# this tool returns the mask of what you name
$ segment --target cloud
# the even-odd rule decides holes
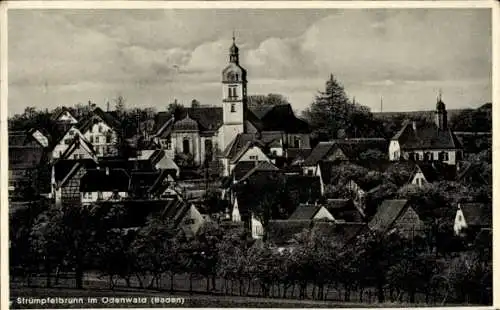
[[[208,102],[220,102],[220,72],[227,63],[231,31],[237,29],[241,63],[249,71],[249,93],[282,93],[301,109],[308,105],[318,90],[324,87],[324,82],[331,72],[344,84],[349,94],[377,107],[380,93],[395,92],[393,108],[402,102],[403,92],[406,92],[405,106],[417,106],[437,88],[460,93],[459,85],[471,89],[454,98],[462,104],[472,101],[472,96],[489,100],[491,84],[491,15],[489,10],[428,10],[414,9],[410,10],[196,10],[9,10],[9,105],[43,105],[70,104],[74,101],[108,97],[120,92],[141,101],[133,104],[153,104],[175,97],[190,99],[195,97]],[[389,107],[389,95],[385,95]]]

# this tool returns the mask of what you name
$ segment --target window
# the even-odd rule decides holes
[[[414,155],[414,159],[417,161],[420,160],[420,154],[419,153],[415,153]]]
[[[256,155],[252,155],[248,157],[252,160],[258,160],[258,156]]]
[[[94,143],[94,137],[92,136],[89,137],[89,142],[92,143]]]
[[[186,219],[184,222],[186,225],[191,225],[195,223],[195,220],[191,218]]]
[[[104,142],[108,143],[111,143],[111,137],[112,139],[111,135],[107,135],[106,137],[106,141]]]
[[[166,141],[165,139],[166,149],[170,150],[172,148],[172,144],[171,139],[167,139]]]
[[[228,91],[229,100],[230,99],[238,98],[237,97],[237,90],[235,86],[229,86]]]
[[[73,157],[74,159],[78,159],[78,154],[74,154]]]
[[[99,125],[98,128],[98,132],[101,133],[102,133],[103,129],[101,125]]]
[[[102,200],[103,198],[103,193],[100,191],[98,191],[97,194],[97,198],[98,200]]]
[[[426,152],[425,155],[425,160],[428,161],[432,161],[433,159],[433,153],[431,152]]]
[[[440,152],[439,155],[439,160],[441,161],[445,161],[449,160],[449,158],[448,153],[443,151],[444,152]]]
[[[231,103],[231,112],[236,112],[236,108],[234,103]]]
[[[300,148],[300,142],[301,142],[299,137],[294,137],[294,148]]]
[[[189,139],[185,138],[183,141],[183,153],[186,154],[190,153],[190,146]]]

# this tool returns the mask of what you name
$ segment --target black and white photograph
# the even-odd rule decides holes
[[[148,7],[146,0],[143,8],[44,8],[8,7],[8,109],[8,149],[8,185],[8,245],[8,281],[11,309],[108,308],[325,308],[493,306],[493,156],[492,7],[350,8],[320,7],[256,8],[206,4],[202,7]]]

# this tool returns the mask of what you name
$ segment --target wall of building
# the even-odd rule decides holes
[[[399,160],[401,156],[400,145],[398,141],[396,140],[391,140],[389,146],[389,151],[388,149],[389,154],[389,158],[391,161],[395,161]]]
[[[80,131],[76,128],[72,127],[63,137],[57,144],[54,148],[52,152],[52,158],[56,159],[60,157],[66,150],[71,144],[73,140],[76,135],[81,135]]]
[[[331,214],[325,207],[321,207],[314,217],[313,219],[323,219],[334,220],[334,218]]]
[[[83,135],[93,146],[97,156],[99,157],[106,156],[116,156],[118,153],[117,142],[118,144],[118,133],[106,124],[104,121],[100,121],[90,127]]]
[[[403,151],[403,157],[408,160],[410,158],[410,154],[412,153],[416,155],[417,153],[418,155],[418,160],[415,161],[426,161],[425,155],[428,154],[426,153],[432,154],[433,161],[439,161],[439,155],[441,152],[445,152],[449,155],[447,160],[440,161],[442,162],[451,165],[455,165],[457,160],[457,150],[438,149],[434,150],[424,150],[422,149],[420,150]]]
[[[81,201],[83,205],[87,204],[91,204],[96,202],[100,200],[102,201],[102,200],[106,201],[107,200],[111,201],[111,197],[116,193],[112,192],[101,192],[101,199],[99,199],[99,193],[97,192],[82,192],[80,193],[81,197]],[[128,192],[118,192],[118,197],[119,195],[120,199],[127,198],[128,196]]]

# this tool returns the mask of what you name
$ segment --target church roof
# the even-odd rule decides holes
[[[250,112],[258,119],[262,125],[262,131],[283,131],[289,133],[309,133],[310,131],[308,123],[296,117],[290,104],[282,104],[280,105],[275,105],[271,106],[263,105],[249,107]]]
[[[181,120],[174,123],[173,127],[173,131],[198,131],[199,127],[197,121],[191,118],[188,112],[185,117]]]
[[[406,123],[396,135],[391,139],[399,142],[401,149],[411,150],[414,149],[459,149],[463,147],[460,142],[451,129],[440,129],[434,124],[427,124],[416,128],[410,123]]]

